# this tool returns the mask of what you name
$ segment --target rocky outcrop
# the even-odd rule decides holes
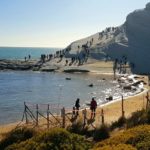
[[[19,60],[0,60],[0,70],[30,70],[34,68],[34,66],[38,65],[37,64],[35,61],[31,62],[30,60],[30,62],[26,62]]]
[[[106,28],[104,31],[100,32],[88,37],[74,42],[69,45],[69,54],[73,53],[75,54],[79,53],[83,51],[83,45],[87,46],[90,52],[90,56],[99,59],[103,59],[109,56],[113,61],[115,59],[122,60],[123,57],[126,57],[131,67],[133,73],[144,74],[150,74],[150,67],[148,67],[148,65],[150,61],[150,27],[149,29],[150,23],[150,3],[148,3],[144,9],[137,10],[133,12],[128,15],[124,24],[118,27],[116,27]]]

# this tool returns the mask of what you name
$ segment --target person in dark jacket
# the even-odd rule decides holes
[[[79,115],[79,111],[80,103],[80,99],[78,97],[75,103],[76,113],[76,115]]]
[[[94,119],[95,117],[96,110],[97,106],[97,102],[96,101],[93,97],[90,104],[91,114],[91,119]]]

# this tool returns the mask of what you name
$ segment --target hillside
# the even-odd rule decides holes
[[[150,131],[150,126],[148,125],[141,125],[127,130],[123,132],[118,133],[110,138],[96,144],[93,150],[148,150],[150,146],[150,141],[149,143],[150,138],[150,134],[149,129]]]
[[[124,56],[125,57],[131,66],[132,70],[133,73],[144,74],[149,74],[150,72],[150,67],[146,67],[149,62],[150,58],[150,45],[149,41],[150,37],[150,31],[149,27],[150,23],[150,3],[148,3],[144,9],[136,10],[128,15],[124,24],[118,27],[111,27],[107,28],[103,31],[95,34],[83,39],[79,40],[76,41],[70,44],[66,49],[68,49],[70,55],[71,54],[75,54],[79,55],[81,53],[85,50],[85,46],[89,51],[91,57],[98,59],[103,59],[109,56],[113,60],[117,58],[120,62]]]

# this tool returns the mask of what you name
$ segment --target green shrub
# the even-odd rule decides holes
[[[147,123],[150,124],[150,109],[148,109],[147,112]]]
[[[90,147],[91,149],[92,143],[84,139],[84,137],[76,134],[72,134],[72,140],[73,144],[72,142],[73,148],[73,150],[88,150]]]
[[[96,150],[97,150],[108,147],[109,148],[113,145],[117,147],[117,145],[124,144],[130,145],[136,149],[139,150],[146,150],[150,149],[150,125],[142,125],[135,127],[127,130],[123,132],[116,134],[118,135],[113,136],[110,138],[96,144],[93,149]],[[118,148],[114,149],[116,150]]]
[[[82,135],[88,135],[88,127],[86,127],[88,126],[84,127],[82,121],[80,120],[78,121],[67,128],[68,131],[72,133],[76,133]]]
[[[112,130],[116,128],[120,128],[124,126],[126,122],[126,118],[124,117],[120,117],[119,119],[111,124],[110,129]]]
[[[41,150],[73,150],[71,149],[78,150],[88,150],[90,147],[91,149],[91,143],[88,142],[84,139],[85,138],[76,134],[72,134],[64,129],[56,128],[55,128],[40,134],[24,142],[19,143],[9,146],[6,150]]]
[[[109,127],[108,129],[107,125],[103,124],[105,125],[101,125],[100,128],[96,129],[94,133],[93,138],[95,141],[99,141],[109,138],[110,134],[109,136]]]
[[[146,130],[143,129],[143,131],[140,131],[138,135],[137,133],[137,137],[136,135],[135,138],[131,139],[128,141],[127,142],[128,144],[132,144],[134,146],[139,150],[146,150],[150,149],[150,133]]]
[[[123,144],[119,144],[117,145],[107,145],[103,147],[100,147],[93,150],[135,150],[137,149],[131,146],[132,145]]]
[[[129,128],[139,125],[146,124],[148,121],[147,115],[145,110],[139,110],[141,111],[137,111],[131,114],[133,115],[131,117],[127,119],[127,128]]]
[[[21,128],[15,129],[10,132],[7,134],[6,135],[4,139],[0,142],[0,150],[4,149],[9,145],[13,144],[14,143],[18,143],[22,141],[24,141],[31,138],[35,135],[36,132],[32,129],[26,128],[25,127]]]

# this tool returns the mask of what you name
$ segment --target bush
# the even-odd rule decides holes
[[[120,117],[119,119],[111,124],[110,129],[112,130],[116,128],[120,128],[123,127],[126,122],[126,118],[124,117]]]
[[[101,125],[100,128],[96,129],[94,133],[93,138],[95,141],[99,141],[109,138],[110,134],[109,136],[109,127],[108,129],[107,125],[103,124],[105,125]]]
[[[84,127],[82,122],[81,121],[77,121],[77,122],[68,127],[67,129],[69,132],[76,133],[82,135],[87,135],[88,133],[88,127],[86,127],[88,126]]]
[[[149,121],[148,120],[147,115],[145,110],[139,110],[141,111],[137,111],[131,114],[133,115],[128,119],[127,120],[127,128],[130,128],[138,125],[145,124]]]
[[[81,149],[88,150],[90,147],[91,149],[91,144],[84,139],[85,138],[76,134],[72,134],[65,130],[66,129],[54,128],[56,129],[52,129],[46,132],[42,133],[37,136],[36,136],[31,139],[24,142],[18,143],[10,146],[5,150],[34,150],[32,149],[37,150],[71,150],[71,149],[78,150],[83,150]]]
[[[147,123],[150,124],[150,109],[148,109],[147,112]]]
[[[25,127],[21,128],[15,129],[10,132],[7,134],[6,135],[4,139],[0,142],[0,150],[4,149],[9,145],[13,144],[14,143],[18,143],[22,141],[24,141],[31,138],[35,135],[36,132],[32,129],[26,128]]]
[[[150,134],[148,130],[145,130],[143,127],[143,131],[140,131],[139,134],[136,135],[135,138],[134,138],[131,140],[127,141],[128,144],[132,144],[134,146],[139,150],[146,150],[150,149]]]
[[[135,150],[137,149],[131,146],[132,145],[123,144],[120,144],[116,145],[107,145],[103,147],[96,148],[95,150]]]
[[[109,150],[109,148],[113,145],[117,147],[117,145],[123,144],[128,145],[130,145],[136,149],[141,150],[146,150],[150,149],[150,131],[149,133],[150,129],[150,125],[140,125],[142,126],[135,127],[131,129],[129,129],[114,136],[101,142],[97,143],[93,149],[94,150],[104,150],[101,148],[106,148],[106,146],[108,146],[108,150]],[[114,149],[116,150],[118,148]]]

